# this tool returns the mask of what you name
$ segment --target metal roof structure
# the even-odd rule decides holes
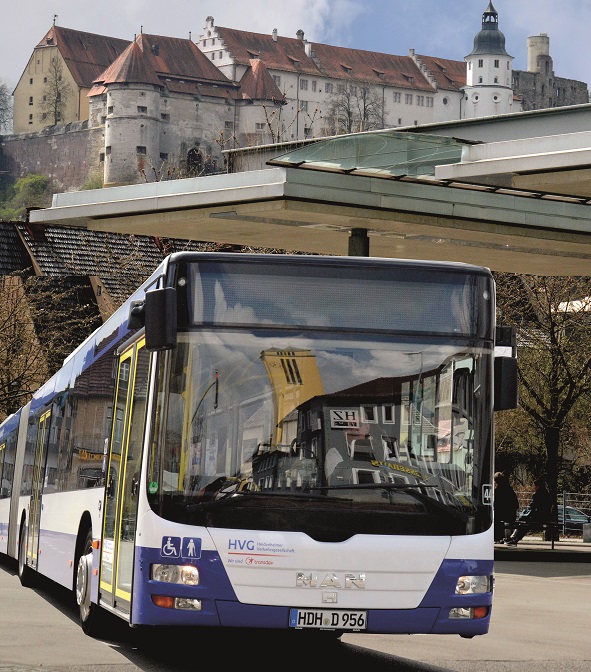
[[[448,137],[393,131],[378,131],[337,137],[310,144],[269,160],[270,169],[54,195],[51,208],[31,212],[29,221],[87,228],[91,230],[174,237],[204,241],[230,241],[234,244],[278,248],[303,252],[348,255],[352,235],[366,235],[371,256],[437,259],[481,264],[494,270],[543,275],[591,275],[591,197],[493,184],[463,174],[459,179],[453,175],[481,145]],[[529,138],[529,147],[537,146],[539,139]],[[439,176],[446,169],[452,176]]]

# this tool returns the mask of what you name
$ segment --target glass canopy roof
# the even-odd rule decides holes
[[[471,143],[447,137],[389,130],[338,136],[325,140],[311,143],[268,161],[268,165],[294,167],[316,168],[320,170],[388,177],[406,176],[413,177],[435,176],[435,166],[456,163],[461,160],[462,148]]]

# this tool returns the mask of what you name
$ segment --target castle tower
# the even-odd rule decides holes
[[[498,14],[491,1],[482,16],[482,29],[475,35],[473,51],[465,57],[467,66],[466,85],[463,89],[464,94],[461,110],[461,118],[473,118],[511,113],[519,110],[513,109],[512,64],[513,57],[508,54],[505,48],[505,38],[498,26]]]

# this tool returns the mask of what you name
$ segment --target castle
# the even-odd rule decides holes
[[[32,172],[50,175],[56,191],[78,189],[92,177],[106,185],[136,183],[225,170],[223,149],[302,141],[336,134],[384,128],[408,128],[437,122],[588,103],[589,95],[587,84],[555,76],[546,33],[528,38],[528,71],[514,70],[492,1],[482,15],[481,30],[474,36],[474,47],[462,62],[417,54],[412,48],[406,57],[309,42],[299,30],[295,38],[280,37],[275,29],[267,35],[216,26],[211,15],[197,41],[141,33],[132,42],[78,31],[53,25],[36,47],[14,91],[13,135],[1,137],[0,168],[14,179]]]

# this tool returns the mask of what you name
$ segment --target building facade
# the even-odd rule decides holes
[[[263,34],[216,26],[210,15],[198,40],[141,34],[131,42],[53,26],[36,47],[14,92],[14,135],[2,138],[2,168],[15,178],[34,171],[49,174],[58,190],[77,189],[92,176],[98,176],[106,184],[125,184],[225,170],[223,150],[287,142],[383,128],[407,128],[448,121],[590,102],[586,83],[559,78],[554,75],[547,34],[528,39],[528,72],[514,71],[493,3],[489,3],[482,17],[481,29],[475,36],[473,49],[462,62],[418,54],[412,49],[405,57],[309,42],[300,30],[295,38],[281,37],[276,30]],[[68,136],[73,132],[79,134],[74,144]]]

